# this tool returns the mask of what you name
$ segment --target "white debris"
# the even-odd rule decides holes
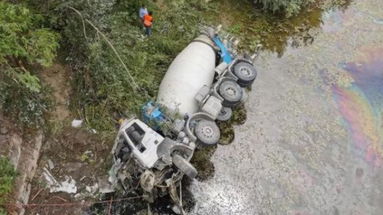
[[[65,181],[59,182],[55,179],[53,175],[51,174],[47,168],[44,168],[44,170],[43,175],[45,179],[50,190],[50,193],[58,192],[75,193],[77,192],[76,182],[75,181],[72,177],[68,176],[65,176]]]
[[[108,182],[108,177],[104,177],[106,178],[100,178],[98,179],[99,191],[101,193],[110,193],[116,191],[113,188],[112,184]]]
[[[46,162],[48,162],[48,166],[51,171],[54,167],[54,164],[52,160],[50,159]]]
[[[87,192],[93,194],[97,192],[99,188],[98,183],[93,184],[95,185],[90,186],[86,186],[86,188],[85,188]]]
[[[76,128],[81,127],[81,126],[83,122],[83,120],[80,120],[74,119],[71,124],[72,126],[72,127]]]

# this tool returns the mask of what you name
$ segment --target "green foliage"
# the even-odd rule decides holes
[[[42,88],[37,77],[27,72],[22,71],[17,68],[7,67],[0,67],[2,71],[0,75],[0,105],[2,106],[2,110],[15,119],[17,119],[19,123],[28,127],[38,127],[44,123],[43,115],[48,108],[50,103],[47,95],[48,89],[40,89]]]
[[[40,92],[41,86],[39,80],[36,76],[32,75],[27,71],[28,72],[20,73],[15,73],[15,76],[20,84],[26,87],[29,91],[33,92],[38,93]]]
[[[285,13],[287,17],[294,15],[300,12],[302,8],[314,2],[316,0],[256,0],[256,2],[262,4],[264,9],[274,12],[283,12]]]
[[[25,59],[29,63],[39,63],[45,66],[49,66],[54,58],[58,43],[57,44],[58,35],[46,29],[39,27],[39,23],[43,20],[41,16],[33,13],[24,6],[11,4],[6,2],[0,2],[0,63],[7,63],[7,57],[11,57]]]
[[[136,92],[132,86],[132,82],[127,73],[112,50],[103,38],[89,25],[85,25],[85,34],[82,20],[78,14],[67,8],[61,8],[62,15],[59,19],[59,23],[67,23],[60,27],[68,50],[73,50],[67,58],[77,70],[74,74],[74,92],[75,96],[72,104],[75,109],[79,109],[79,117],[86,119],[88,125],[100,131],[114,130],[115,119],[122,116],[127,116],[133,113],[139,113],[140,106],[157,95],[158,87],[170,63],[174,58],[198,33],[198,26],[202,23],[201,12],[205,7],[204,0],[182,1],[171,0],[163,2],[160,6],[151,1],[147,2],[148,9],[154,11],[153,35],[148,38],[144,36],[144,30],[138,18],[138,11],[141,1],[114,1],[98,0],[97,3],[91,5],[74,2],[68,4],[82,11],[82,16],[93,23],[108,37],[128,68],[135,81],[141,88]]]
[[[0,208],[0,215],[7,215],[6,211],[4,209]]]
[[[12,116],[22,123],[27,126],[39,126],[43,121],[43,114],[47,107],[46,93],[41,90],[42,87],[38,77],[34,74],[25,68],[33,70],[31,66],[38,64],[45,66],[51,65],[57,52],[59,35],[48,29],[40,27],[44,20],[42,16],[35,13],[20,4],[13,4],[5,2],[0,2],[0,67],[1,71],[0,76],[0,106],[7,114]]]
[[[0,157],[0,204],[1,204],[5,203],[7,195],[11,192],[13,185],[14,179],[15,179],[17,175],[15,170],[14,168],[9,161],[9,160],[1,156]],[[2,212],[1,207],[0,209],[0,215]]]

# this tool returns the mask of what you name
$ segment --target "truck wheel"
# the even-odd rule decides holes
[[[255,68],[252,64],[245,62],[240,62],[236,64],[235,63],[233,70],[234,75],[238,78],[238,84],[242,87],[247,87],[251,85],[255,79],[257,75],[257,72]]]
[[[222,104],[226,107],[232,107],[236,105],[241,101],[243,93],[242,88],[233,80],[224,80],[220,85],[218,90],[220,95],[222,96],[224,100]]]
[[[197,138],[202,144],[207,145],[213,145],[217,144],[220,138],[220,131],[217,125],[214,121],[206,120],[200,120],[195,127],[194,132]]]
[[[232,109],[227,107],[223,107],[217,117],[217,120],[222,121],[226,121],[230,119],[232,115]]]
[[[173,163],[180,171],[186,175],[191,178],[195,178],[196,177],[198,173],[194,166],[191,163],[186,160],[181,156],[177,154],[174,154],[172,157]]]

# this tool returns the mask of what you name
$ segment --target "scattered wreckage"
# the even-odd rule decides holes
[[[156,199],[168,194],[175,203],[174,212],[183,213],[182,205],[177,190],[184,175],[192,178],[196,177],[198,173],[196,169],[190,162],[197,147],[210,146],[217,144],[220,138],[220,130],[215,121],[224,121],[229,120],[232,114],[232,109],[244,99],[245,95],[244,88],[249,87],[257,77],[257,72],[252,62],[254,57],[238,55],[236,50],[237,40],[219,36],[220,29],[206,28],[201,35],[194,40],[174,59],[161,83],[156,102],[149,102],[142,107],[142,120],[135,118],[122,121],[112,152],[114,164],[110,172],[109,181],[114,185],[118,185],[125,191],[131,189],[134,181],[133,173],[138,178],[135,184],[139,184],[147,201],[152,202]]]

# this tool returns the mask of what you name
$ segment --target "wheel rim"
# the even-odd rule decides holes
[[[233,80],[226,80],[222,82],[219,89],[219,93],[222,97],[223,98],[225,103],[233,103],[233,105],[241,100],[242,96],[242,90],[240,86]]]
[[[224,89],[225,94],[231,99],[235,98],[235,97],[237,94],[238,93],[235,87],[234,85],[233,87],[233,83],[230,83],[230,85],[226,86]]]
[[[230,86],[231,87],[227,87],[225,90],[225,93],[226,91],[228,95],[233,97],[236,93],[235,89],[234,88]]]
[[[247,83],[252,81],[256,78],[257,72],[255,68],[252,64],[245,62],[239,62],[234,66],[233,71],[234,75],[235,75],[239,78],[239,82],[243,83],[241,84]]]
[[[196,127],[195,133],[197,137],[203,144],[210,145],[216,144],[219,140],[220,136],[220,132],[218,127],[214,121],[202,120],[200,121],[199,121]]]
[[[241,74],[242,72],[242,74],[247,77],[251,77],[253,74],[252,70],[248,69],[250,68],[245,67],[241,67],[239,70]]]
[[[214,134],[214,132],[212,128],[208,126],[204,126],[202,129],[202,134],[206,137],[211,138]]]

